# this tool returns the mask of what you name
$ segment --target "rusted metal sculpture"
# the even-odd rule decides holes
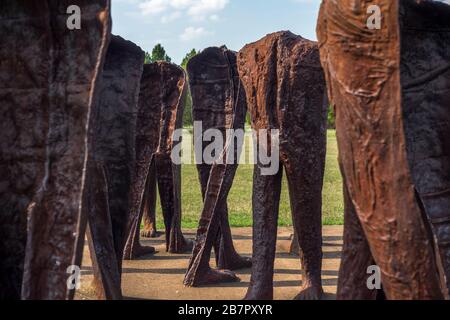
[[[191,59],[187,67],[193,103],[193,113],[194,121],[202,123],[202,132],[194,132],[194,137],[203,137],[206,132],[211,129],[220,130],[224,141],[222,158],[213,165],[202,161],[197,165],[204,204],[197,236],[197,240],[184,283],[188,286],[197,286],[224,282],[237,281],[238,279],[232,272],[223,270],[236,270],[251,267],[251,260],[239,256],[234,247],[228,217],[227,197],[232,185],[239,161],[243,140],[239,143],[234,137],[227,137],[227,129],[240,130],[243,138],[245,119],[247,110],[245,92],[241,84],[237,70],[236,59],[236,53],[224,47],[214,47],[206,49]],[[215,249],[217,263],[219,270],[212,270],[209,264],[211,252],[213,245]],[[196,145],[202,146],[202,155],[208,146],[209,142],[197,141]]]
[[[374,261],[381,268],[383,288],[388,299],[443,299],[445,292],[439,278],[439,267],[434,250],[433,236],[426,215],[430,218],[441,249],[443,260],[448,259],[448,170],[448,127],[449,57],[448,45],[450,16],[448,6],[434,2],[405,0],[399,1],[380,0],[375,3],[380,8],[383,20],[380,29],[368,29],[368,2],[351,0],[333,1],[326,0],[322,3],[318,29],[322,63],[325,70],[329,95],[336,110],[336,121],[342,171],[347,187],[345,241],[340,277],[338,299],[374,298],[356,280],[367,268],[372,259],[367,251],[369,246]],[[357,215],[361,224],[354,221]],[[355,261],[354,256],[362,257]]]
[[[177,254],[192,251],[193,242],[184,237],[181,230],[181,165],[172,163],[171,155],[174,145],[173,137],[175,130],[182,128],[182,118],[186,96],[186,77],[183,69],[173,64],[165,62],[158,62],[146,67],[142,84],[143,88],[139,105],[142,118],[139,122],[137,146],[138,164],[135,181],[133,183],[133,204],[130,221],[127,242],[124,253],[124,259],[131,260],[155,250],[151,248],[143,248],[139,243],[139,235],[140,225],[143,214],[154,208],[156,199],[155,190],[155,170],[164,219],[166,235],[166,248],[168,252]],[[157,149],[154,151],[155,118],[156,114],[160,120]]]
[[[147,254],[155,253],[155,248],[141,246],[139,241],[140,223],[143,215],[147,217],[151,209],[154,214],[156,207],[156,171],[154,157],[157,150],[159,142],[161,111],[161,71],[160,63],[145,64],[140,86],[139,107],[136,136],[136,166],[134,178],[132,186],[132,205],[130,212],[140,213],[134,222],[132,233],[128,234],[125,250],[125,259],[135,259]]]
[[[0,162],[1,182],[0,193],[0,298],[23,299],[69,299],[74,295],[67,285],[67,268],[72,265],[80,265],[84,238],[85,215],[82,208],[87,150],[86,141],[88,121],[95,95],[110,32],[110,2],[105,0],[83,1],[39,1],[35,0],[24,1],[4,0],[1,5],[0,16],[0,36],[2,43],[0,51],[0,101],[2,132]],[[83,13],[82,30],[68,30],[66,10],[71,5],[78,5]]]
[[[158,231],[156,221],[156,203],[157,191],[155,187],[157,183],[156,176],[156,169],[153,162],[150,170],[148,187],[144,193],[143,204],[143,218],[142,222],[143,224],[143,228],[140,233],[140,236],[146,238],[155,238],[159,237],[160,233]]]
[[[155,161],[152,160],[145,191],[143,195],[142,220],[143,228],[140,232],[140,236],[144,238],[158,238],[160,234],[157,229],[156,214],[157,190],[157,182]],[[137,238],[139,242],[139,235],[136,235]],[[159,120],[158,122],[158,131],[159,129]],[[145,248],[141,247],[145,252]]]
[[[401,71],[403,119],[408,159],[414,184],[424,211],[429,219],[436,238],[447,286],[447,294],[450,294],[450,5],[434,2],[423,2],[419,4],[409,1],[402,0],[400,14],[401,42]]]
[[[344,244],[342,252],[341,266],[339,271],[338,282],[339,300],[376,300],[380,293],[376,290],[372,290],[367,286],[368,275],[367,271],[370,266],[376,265],[370,250],[369,245],[363,231],[345,181],[344,182],[344,238],[343,240]]]
[[[122,259],[126,236],[126,231],[131,204],[131,184],[135,170],[135,156],[136,124],[138,113],[137,106],[144,60],[144,52],[136,45],[117,36],[113,36],[108,49],[100,83],[98,99],[92,114],[89,142],[90,152],[87,168],[86,203],[89,223],[88,237],[94,273],[93,285],[99,299],[122,299],[121,286]]]
[[[258,42],[245,46],[240,52],[238,58],[238,68],[246,93],[254,130],[279,129],[279,142],[280,160],[286,171],[295,230],[299,237],[299,245],[302,252],[303,280],[303,287],[297,299],[319,299],[323,293],[321,279],[322,243],[321,219],[322,191],[325,163],[326,141],[326,99],[324,75],[320,65],[318,47],[316,43],[304,39],[289,32],[279,32],[267,36]],[[275,175],[263,175],[261,170],[265,165],[259,160],[255,170],[253,197],[254,228],[253,233],[253,266],[250,286],[246,299],[273,299],[273,276],[277,231],[277,222],[283,169],[281,167]],[[276,143],[268,133],[269,146]],[[259,149],[263,145],[258,138]]]

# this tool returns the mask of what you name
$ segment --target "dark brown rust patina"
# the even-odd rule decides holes
[[[147,254],[155,253],[155,248],[141,246],[139,240],[140,224],[143,214],[145,218],[150,215],[154,216],[156,205],[156,170],[154,156],[157,150],[159,142],[161,111],[161,84],[160,63],[153,63],[151,64],[145,64],[140,86],[139,107],[136,136],[136,165],[134,178],[132,186],[132,203],[131,212],[139,213],[139,217],[131,215],[138,218],[132,221],[132,233],[128,234],[128,237],[125,249],[125,259],[135,259]],[[149,210],[153,210],[151,214]]]
[[[154,144],[152,134],[142,136],[136,149],[139,155],[136,179],[133,184],[133,206],[129,226],[128,238],[124,254],[124,259],[134,259],[153,250],[141,247],[139,243],[139,229],[143,213],[153,213],[156,199],[155,193],[155,179],[153,175],[156,171],[156,176],[163,214],[166,234],[166,248],[168,252],[176,254],[192,251],[193,242],[184,237],[181,230],[181,165],[173,163],[171,157],[175,142],[173,138],[175,131],[182,128],[182,119],[186,96],[186,77],[183,69],[173,64],[165,62],[156,62],[149,70],[153,69],[154,74],[147,79],[142,79],[146,82],[144,90],[148,90],[159,95],[148,101],[140,101],[141,108],[150,108],[147,115],[151,120],[156,115],[151,112],[158,112],[160,120],[157,150],[151,154]],[[151,127],[153,120],[147,123],[144,119],[140,119],[139,130],[154,132],[155,128]],[[141,99],[146,99],[150,93],[141,93]],[[154,105],[150,106],[149,103],[159,105],[159,109]]]
[[[240,130],[241,138],[245,134],[244,130],[245,118],[247,110],[245,92],[238,75],[236,61],[236,53],[225,48],[212,47],[206,49],[191,59],[187,67],[193,102],[193,120],[202,124],[201,132],[194,132],[197,146],[201,146],[202,155],[210,143],[200,140],[209,129],[219,129],[224,141],[222,157],[214,164],[206,164],[202,158],[201,163],[197,165],[204,205],[199,225],[196,244],[184,282],[186,286],[197,286],[239,280],[232,272],[223,270],[236,270],[251,267],[251,260],[239,256],[234,247],[228,217],[227,197],[233,182],[242,149],[243,140],[239,141],[231,136],[227,137],[227,129]],[[218,267],[221,271],[211,269],[209,264],[211,252],[213,245],[215,247],[216,257]]]
[[[321,223],[322,209],[322,189],[325,163],[326,141],[326,99],[324,75],[320,64],[317,44],[288,32],[279,32],[267,36],[258,42],[245,46],[240,52],[238,58],[239,72],[246,91],[248,104],[252,119],[252,126],[257,131],[264,129],[279,129],[279,139],[280,161],[284,167],[287,175],[294,226],[299,238],[299,245],[302,252],[303,280],[303,287],[297,299],[319,299],[323,293],[321,278],[322,250],[322,227]],[[277,230],[277,222],[283,169],[280,167],[276,175],[262,175],[263,164],[259,160],[254,175],[253,206],[254,223],[253,240],[253,268],[250,286],[246,299],[273,299],[273,277]],[[269,145],[276,142],[269,137]],[[257,147],[262,147],[259,139]]]
[[[135,152],[136,124],[138,112],[137,104],[144,61],[144,52],[134,44],[117,36],[113,36],[108,49],[100,83],[97,102],[92,113],[89,141],[90,154],[88,159],[86,185],[86,203],[89,224],[88,237],[94,272],[94,285],[98,298],[105,299],[122,299],[121,280],[123,248],[126,240],[126,230],[131,204],[130,194],[132,180],[135,168]]]
[[[402,100],[403,120],[409,164],[414,184],[423,210],[426,214],[430,222],[436,238],[439,252],[446,279],[448,294],[450,294],[450,6],[442,3],[424,2],[418,4],[413,1],[402,0],[400,10],[401,50],[401,70]]]
[[[89,116],[94,98],[110,32],[109,1],[64,1],[24,1],[6,0],[1,3],[0,22],[0,36],[2,43],[0,51],[0,99],[2,135],[0,162],[1,181],[0,210],[0,298],[25,299],[69,299],[74,295],[67,285],[67,268],[72,265],[80,265],[84,239],[85,213],[81,210],[84,185],[84,173],[87,151],[86,140]],[[91,32],[67,29],[67,8],[71,5],[78,5],[83,13],[82,28]]]
[[[374,261],[381,269],[383,286],[387,299],[440,299],[444,297],[435,256],[433,239],[425,213],[431,216],[437,236],[440,230],[445,231],[440,236],[441,250],[445,250],[445,241],[448,206],[446,202],[448,183],[448,170],[440,170],[448,166],[448,137],[444,137],[449,125],[442,125],[448,117],[448,70],[441,69],[448,64],[448,7],[432,2],[377,0],[383,16],[381,29],[370,30],[367,26],[367,1],[326,1],[322,3],[318,29],[322,63],[326,72],[329,94],[336,111],[337,134],[343,175],[347,186],[345,240],[338,292],[338,299],[368,299],[376,297],[359,283],[372,259],[367,251],[369,247]],[[357,215],[361,223],[354,221]]]

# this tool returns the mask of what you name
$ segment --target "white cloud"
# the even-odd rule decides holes
[[[179,11],[175,11],[171,13],[163,16],[161,18],[161,22],[164,23],[169,23],[181,17],[182,15],[183,14]]]
[[[138,6],[142,13],[142,14],[147,15],[161,16],[161,20],[164,22],[172,21],[184,15],[188,15],[194,20],[199,21],[208,18],[212,20],[218,20],[218,13],[224,9],[230,1],[228,0],[140,0]]]
[[[158,14],[163,12],[167,10],[166,0],[149,0],[151,1],[146,1],[139,4],[139,7],[144,15],[149,15]]]
[[[206,36],[211,34],[211,32],[206,31],[203,27],[199,27],[197,28],[193,27],[189,27],[184,30],[184,32],[180,35],[180,39],[183,41],[189,41],[194,40],[201,37]]]

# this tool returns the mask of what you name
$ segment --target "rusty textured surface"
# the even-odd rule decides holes
[[[383,286],[388,299],[442,299],[443,295],[434,255],[432,238],[417,199],[409,167],[402,118],[402,97],[399,10],[399,2],[383,0],[377,2],[384,16],[381,30],[369,30],[366,25],[367,19],[367,1],[342,0],[338,2],[326,0],[322,3],[318,27],[322,63],[325,71],[330,99],[336,110],[337,135],[343,172],[350,198],[353,202],[375,261],[381,269]],[[354,273],[362,272],[363,266],[354,270],[341,270],[341,276],[352,277]],[[346,243],[347,248],[358,244]],[[413,68],[414,72],[420,73],[420,69]]]
[[[228,217],[227,197],[232,185],[237,168],[242,146],[235,142],[231,145],[231,140],[226,140],[226,129],[243,130],[247,110],[245,92],[241,84],[237,70],[236,59],[236,53],[223,47],[212,47],[206,49],[191,59],[187,66],[189,81],[193,102],[193,120],[202,123],[202,132],[194,132],[195,137],[202,136],[210,129],[218,129],[222,133],[225,151],[229,149],[235,161],[229,164],[225,164],[229,159],[227,151],[222,153],[223,159],[222,164],[217,163],[213,165],[204,163],[197,165],[204,204],[202,212],[193,253],[184,283],[189,286],[197,286],[239,280],[232,272],[220,270],[235,270],[251,267],[251,261],[238,255],[234,247]],[[209,265],[211,251],[214,246],[216,253],[216,258],[219,270],[214,270]],[[210,142],[202,142],[202,155]]]
[[[162,102],[160,132],[160,139],[158,149],[155,155],[155,161],[159,191],[165,226],[167,251],[171,253],[183,253],[192,251],[193,242],[184,237],[181,230],[181,165],[174,164],[171,159],[171,155],[174,145],[173,137],[174,131],[182,128],[182,121],[186,98],[186,76],[183,69],[173,64],[167,63],[161,63],[161,81],[164,85],[161,90]]]
[[[317,43],[304,39],[289,32],[278,32],[267,36],[258,42],[245,46],[238,55],[238,68],[247,96],[248,105],[252,119],[252,125],[255,130],[268,129],[280,129],[279,143],[281,168],[276,175],[266,176],[261,173],[262,165],[259,161],[254,174],[253,207],[254,224],[253,241],[253,265],[251,282],[246,299],[273,299],[273,273],[276,243],[276,236],[282,176],[284,166],[288,180],[291,205],[295,230],[299,236],[299,245],[302,252],[303,286],[297,299],[319,299],[323,293],[321,280],[322,246],[321,222],[322,212],[322,193],[326,146],[326,110],[327,104],[324,75],[320,63]]]
[[[121,299],[121,272],[123,249],[126,239],[126,231],[131,204],[131,184],[134,174],[136,158],[135,152],[136,130],[136,125],[138,113],[138,99],[144,60],[144,52],[134,44],[117,36],[113,36],[109,45],[100,82],[98,100],[93,111],[89,138],[90,156],[88,160],[86,194],[89,228],[88,237],[95,276],[94,285],[98,298],[107,299]]]
[[[344,245],[342,251],[341,262],[338,279],[338,289],[337,300],[376,300],[378,295],[377,290],[369,290],[367,284],[367,280],[369,276],[367,272],[369,266],[373,266],[376,264],[371,253],[370,248],[359,220],[356,211],[349,194],[346,184],[344,180]]]
[[[141,82],[141,87],[139,99],[139,112],[136,135],[136,157],[137,163],[132,189],[132,205],[131,210],[133,219],[131,222],[131,231],[129,232],[124,253],[124,259],[135,259],[147,254],[155,251],[153,248],[140,246],[139,236],[141,220],[143,215],[147,220],[149,215],[154,216],[156,205],[156,171],[154,157],[158,147],[160,132],[161,106],[161,67],[160,63],[145,64]]]
[[[0,35],[2,42],[0,53],[0,100],[2,120],[1,169],[0,232],[2,239],[0,246],[0,298],[47,299],[71,299],[73,292],[68,290],[66,269],[72,265],[80,265],[83,245],[85,216],[81,209],[85,167],[87,123],[96,89],[98,74],[101,69],[110,30],[109,1],[8,1],[2,1],[0,16]],[[81,25],[90,32],[66,30],[67,6],[77,4],[85,14]],[[25,226],[28,214],[28,234]]]
[[[436,236],[447,281],[447,287],[450,295],[450,6],[445,4],[426,2],[419,4],[409,1],[402,0],[400,14],[401,42],[401,72],[403,117],[409,163],[414,183],[425,211],[431,223]]]
[[[143,222],[142,220],[144,226],[140,233],[143,238],[158,238],[160,234],[158,231],[156,221],[156,209],[157,193],[156,186],[157,182],[156,177],[156,169],[153,161],[148,179],[147,189],[144,194],[144,201],[142,211],[143,209]]]
[[[159,136],[157,136],[157,150],[150,156],[150,150],[142,150],[147,147],[151,150],[154,146],[154,137],[148,136],[147,142],[141,140],[138,149],[144,153],[139,160],[142,169],[133,186],[133,197],[134,205],[130,220],[127,244],[124,254],[124,259],[134,259],[143,254],[152,252],[152,248],[141,248],[139,242],[139,229],[142,215],[146,214],[144,220],[150,220],[154,222],[154,208],[156,200],[155,191],[155,175],[157,181],[164,220],[166,236],[166,248],[168,252],[176,254],[192,251],[192,241],[184,237],[181,230],[181,166],[173,163],[171,159],[171,154],[174,146],[173,135],[175,131],[182,128],[182,120],[186,97],[186,76],[183,69],[173,64],[165,62],[156,62],[153,67],[156,73],[153,80],[148,79],[148,90],[159,93],[158,99],[153,97],[150,103],[159,105]],[[142,123],[143,130],[156,130],[148,124]],[[156,105],[146,107],[156,111]],[[142,95],[146,95],[151,94],[143,92]],[[153,117],[156,115],[148,115]]]

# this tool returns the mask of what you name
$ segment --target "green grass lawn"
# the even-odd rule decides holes
[[[323,194],[323,221],[324,225],[338,225],[343,224],[343,203],[342,180],[340,173],[337,158],[338,154],[335,130],[330,130],[328,133],[328,141],[326,169]],[[253,165],[241,165],[238,170],[233,186],[228,199],[228,203],[230,215],[230,222],[232,227],[248,227],[252,226],[252,191],[253,169]],[[182,198],[183,228],[196,228],[198,224],[200,214],[202,210],[202,200],[196,165],[184,165],[182,169]],[[284,176],[280,207],[279,226],[291,226],[292,224],[288,191],[285,177]],[[158,201],[157,208],[157,214],[158,228],[163,229],[160,205]]]

